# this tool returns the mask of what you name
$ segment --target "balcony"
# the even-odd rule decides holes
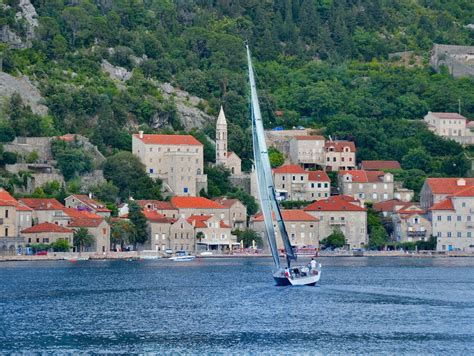
[[[331,220],[330,219],[329,224],[333,226],[341,225],[345,225],[346,223],[346,221],[344,220]]]
[[[407,231],[407,237],[418,238],[422,237],[426,237],[426,231]]]

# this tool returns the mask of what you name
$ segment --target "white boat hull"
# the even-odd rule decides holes
[[[284,269],[277,271],[274,275],[274,279],[277,286],[290,286],[288,285],[297,286],[313,286],[320,281],[321,275],[321,264],[317,269],[310,271],[305,275],[299,275],[297,276],[293,274],[289,276],[285,274],[285,270]],[[300,269],[305,267],[299,267]]]
[[[168,258],[172,261],[177,262],[185,262],[192,261],[197,257],[193,256],[177,256],[176,257],[172,257]]]

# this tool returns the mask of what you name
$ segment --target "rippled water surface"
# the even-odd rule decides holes
[[[417,259],[413,258],[322,258],[323,273],[319,287],[275,287],[271,278],[271,259],[249,259],[218,259],[179,263],[164,260],[150,261],[16,262],[0,263],[0,353],[19,351],[136,353],[140,352],[225,353],[253,352],[276,353],[349,353],[474,354],[474,259],[466,258]]]

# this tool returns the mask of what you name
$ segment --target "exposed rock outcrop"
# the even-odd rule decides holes
[[[111,79],[119,81],[124,82],[128,80],[132,77],[132,72],[129,71],[125,68],[119,66],[115,66],[110,63],[106,60],[102,60],[101,67],[104,72],[108,73]]]
[[[0,98],[8,98],[16,92],[19,93],[22,98],[23,102],[31,107],[33,113],[43,116],[47,114],[48,108],[41,102],[44,100],[36,87],[32,83],[27,76],[15,77],[3,72],[0,72]]]
[[[25,29],[26,38],[22,38],[19,34],[16,33],[7,25],[0,27],[0,42],[6,43],[8,45],[12,48],[17,49],[27,48],[31,47],[31,41],[34,37],[36,29],[38,28],[39,24],[37,17],[38,16],[35,8],[29,0],[20,0],[18,6],[19,10],[15,15],[15,21],[19,22],[23,20],[25,25],[24,29]],[[9,6],[4,5],[3,4],[4,8]]]

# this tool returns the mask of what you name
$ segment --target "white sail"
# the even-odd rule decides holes
[[[291,259],[296,259],[296,256],[291,246],[276,198],[269,157],[265,140],[263,124],[257,93],[253,69],[249,47],[246,44],[250,87],[251,89],[251,105],[253,148],[256,174],[257,178],[260,201],[266,229],[267,236],[276,268],[280,270],[280,264],[278,250],[276,245],[275,232],[272,216],[272,211],[275,216],[281,235],[284,244],[288,265]]]

